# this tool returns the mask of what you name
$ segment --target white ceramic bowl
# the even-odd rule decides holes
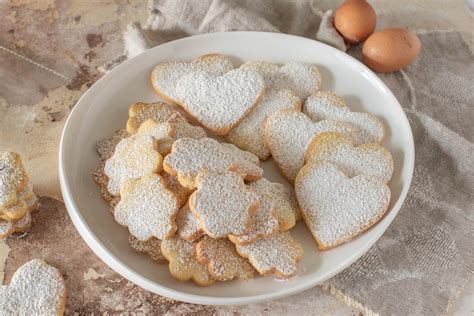
[[[129,280],[150,291],[178,300],[203,304],[241,304],[273,299],[296,293],[314,286],[330,278],[354,262],[370,248],[384,232],[397,214],[408,191],[414,166],[414,146],[412,133],[407,118],[393,94],[377,76],[361,63],[344,53],[326,45],[306,38],[274,33],[252,32],[230,32],[209,34],[181,39],[153,48],[121,65],[96,82],[78,101],[68,119],[62,135],[59,153],[59,169],[62,193],[70,216],[78,231],[89,246],[106,264]],[[279,63],[290,61],[302,61],[316,64],[322,72],[322,90],[334,90],[345,99],[352,110],[372,113],[382,120],[386,129],[386,139],[384,144],[392,153],[395,166],[394,175],[389,185],[392,193],[392,201],[386,215],[379,223],[356,239],[330,251],[320,252],[303,223],[299,223],[291,234],[304,245],[304,254],[298,275],[288,281],[281,281],[271,277],[261,277],[248,281],[235,281],[216,284],[205,288],[199,287],[190,282],[180,282],[172,278],[166,265],[158,265],[145,255],[137,253],[130,248],[127,241],[129,231],[116,223],[92,178],[92,173],[99,159],[94,147],[98,140],[111,135],[115,130],[125,126],[129,104],[139,101],[150,102],[159,99],[150,86],[150,73],[154,65],[164,60],[189,60],[201,55],[216,52],[231,56],[236,66],[245,61],[262,60]],[[265,176],[271,180],[282,181],[272,162],[265,162]]]

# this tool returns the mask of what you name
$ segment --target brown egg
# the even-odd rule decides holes
[[[335,13],[334,23],[335,27],[348,43],[358,43],[363,41],[371,35],[375,30],[377,19],[376,14],[371,5],[364,0],[348,0],[338,8]]]
[[[364,44],[362,52],[363,56],[363,62],[371,69],[378,72],[390,72],[397,71],[411,64],[417,57],[421,49],[421,44],[419,38],[414,34],[405,29],[399,28],[390,28],[375,33],[368,38]]]

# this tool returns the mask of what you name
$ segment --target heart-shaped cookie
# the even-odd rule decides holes
[[[349,177],[353,177],[357,175],[364,175],[375,179],[385,183],[389,182],[393,173],[393,160],[389,151],[383,147],[375,143],[369,144],[365,144],[355,147],[352,141],[341,134],[332,132],[328,132],[320,134],[313,138],[308,147],[305,158],[306,162],[313,161],[328,162],[336,165]]]
[[[322,132],[332,131],[341,133],[351,138],[354,133],[354,129],[351,124],[334,120],[325,120],[318,122],[314,122],[303,113],[292,110],[280,110],[271,115],[267,120],[265,126],[265,141],[276,163],[283,174],[288,180],[293,181],[304,162],[304,157],[307,147],[314,136]]]
[[[212,75],[221,75],[233,69],[232,61],[225,56],[218,54],[208,54],[199,57],[191,62],[183,61],[173,61],[163,62],[155,66],[151,74],[151,82],[153,87],[158,94],[165,99],[175,103],[179,103],[176,93],[176,86],[179,79],[184,76],[191,73],[200,71],[208,73]]]
[[[333,92],[329,91],[318,91],[307,98],[303,107],[303,112],[307,115],[314,121],[318,121],[328,119],[333,119],[343,121],[352,124],[356,130],[356,144],[377,143],[382,143],[384,135],[384,128],[382,123],[374,116],[368,113],[352,112],[346,105],[344,100]]]
[[[316,241],[320,250],[326,250],[348,241],[372,226],[385,214],[389,204],[391,195],[388,186],[382,182],[374,180],[363,175],[359,175],[349,179],[338,167],[330,163],[322,163],[315,161],[311,161],[300,170],[295,182],[295,189],[298,201],[301,208],[303,218]]]
[[[43,260],[35,259],[23,265],[15,272],[9,285],[0,286],[0,315],[62,315],[64,311],[66,300],[66,289],[65,284],[60,272],[55,268],[45,263]]]
[[[319,90],[321,83],[321,76],[316,66],[308,63],[300,62],[288,62],[282,66],[262,61],[252,61],[244,64],[239,68],[243,69],[252,70],[259,72],[264,77],[265,83],[268,89],[289,89],[295,92],[301,100],[305,100],[309,95]]]
[[[265,89],[263,78],[257,72],[237,69],[220,76],[216,76],[203,72],[198,72],[189,74],[179,79],[176,88],[176,92],[179,102],[186,111],[204,126],[218,135],[225,135],[245,117],[257,104]]]

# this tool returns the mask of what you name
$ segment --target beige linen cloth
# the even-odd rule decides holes
[[[422,42],[422,52],[416,63],[405,70],[396,73],[379,75],[394,93],[406,112],[414,134],[416,154],[414,177],[407,199],[392,225],[366,255],[347,269],[322,285],[326,289],[352,306],[360,308],[368,313],[383,314],[411,315],[415,314],[436,315],[445,313],[464,286],[472,277],[474,266],[474,140],[474,69],[473,56],[460,34],[455,32],[435,33],[419,34]],[[152,46],[177,38],[208,32],[243,30],[253,30],[290,33],[315,39],[323,13],[310,1],[235,1],[227,0],[177,1],[150,1],[148,22],[141,34],[141,28],[133,27],[124,35],[129,56],[141,52],[141,47]],[[360,47],[351,47],[347,53],[360,59]]]

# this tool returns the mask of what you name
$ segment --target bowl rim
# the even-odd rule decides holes
[[[59,162],[58,167],[61,192],[69,215],[76,229],[89,247],[103,262],[129,281],[151,292],[177,300],[195,304],[216,305],[236,305],[261,302],[280,298],[295,294],[313,287],[331,278],[352,264],[370,249],[391,224],[398,213],[406,197],[412,181],[414,167],[415,153],[413,134],[407,117],[402,107],[392,92],[378,76],[362,63],[353,57],[328,45],[312,39],[299,36],[281,33],[254,31],[234,31],[230,32],[220,32],[203,34],[182,38],[159,45],[149,49],[141,54],[130,59],[119,65],[98,80],[79,98],[67,119],[61,135],[58,154]],[[145,54],[152,54],[154,50],[162,49],[167,46],[171,46],[179,42],[193,41],[197,38],[226,36],[230,33],[235,36],[253,34],[257,36],[265,36],[296,39],[310,42],[317,45],[322,45],[347,58],[368,73],[388,94],[401,111],[409,129],[409,143],[405,145],[412,154],[412,159],[404,161],[404,165],[408,168],[409,174],[405,188],[401,191],[398,199],[387,214],[382,218],[390,217],[382,230],[378,231],[371,240],[361,247],[330,273],[323,276],[314,278],[290,288],[268,293],[249,296],[229,297],[219,297],[186,293],[172,289],[152,281],[131,269],[121,260],[111,253],[95,235],[86,223],[75,202],[68,181],[68,175],[65,169],[64,152],[65,140],[68,136],[68,129],[78,108],[76,105],[82,101],[94,87],[105,81],[107,76],[117,72]]]

